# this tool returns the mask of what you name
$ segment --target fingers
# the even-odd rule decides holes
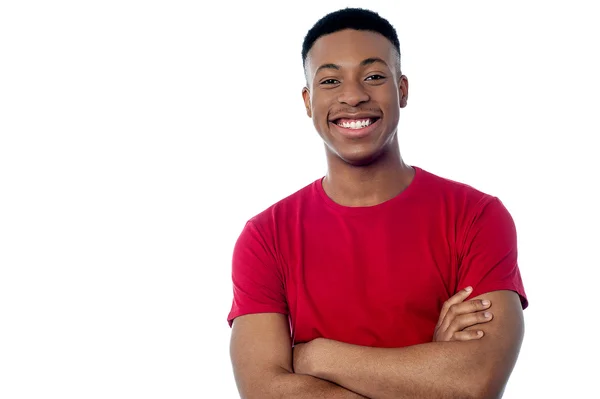
[[[488,309],[491,305],[490,300],[470,300],[465,302],[456,304],[451,306],[448,311],[451,315],[457,316],[466,314],[473,313]]]
[[[442,324],[446,316],[446,314],[453,305],[456,305],[461,303],[470,295],[472,291],[472,287],[469,286],[462,290],[461,290],[447,300],[444,304],[442,308],[438,322],[438,325]]]
[[[472,300],[452,305],[449,307],[445,318],[440,326],[445,330],[449,328],[457,322],[464,326],[459,329],[454,329],[454,331],[459,331],[471,325],[481,322],[490,321],[486,319],[481,319],[482,311],[487,309],[491,306],[491,302],[488,300]],[[463,324],[475,320],[473,317],[464,318],[463,315],[473,316],[477,315],[477,320],[483,320],[478,322],[477,321],[471,324]]]
[[[488,311],[482,311],[480,312],[470,313],[457,316],[453,319],[448,328],[451,332],[459,332],[465,329],[465,328],[473,326],[477,324],[487,323],[493,319],[493,314]]]
[[[454,334],[453,339],[453,340],[458,341],[468,341],[482,338],[484,334],[484,332],[480,330],[470,330],[468,331],[461,331]]]

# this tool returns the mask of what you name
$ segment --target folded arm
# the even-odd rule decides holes
[[[266,313],[242,316],[235,319],[232,332],[230,349],[235,379],[242,399],[260,399],[279,398],[300,399],[307,398],[356,399],[365,397],[333,383],[308,375],[294,374],[292,366],[292,350],[287,317],[281,314],[273,313]]]
[[[518,295],[511,291],[496,291],[482,295],[476,299],[489,299],[492,303],[494,318],[490,322],[473,326],[467,329],[483,330],[485,335],[481,339],[464,342],[434,342],[402,348],[387,349],[358,346],[320,338],[307,344],[303,351],[302,360],[295,371],[327,380],[374,399],[385,398],[429,398],[433,399],[458,398],[500,398],[517,359],[524,333],[524,324],[521,304]]]

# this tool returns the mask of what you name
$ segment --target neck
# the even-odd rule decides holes
[[[343,206],[357,207],[372,206],[385,202],[401,193],[412,181],[414,174],[413,168],[405,164],[402,160],[396,137],[382,154],[373,162],[364,166],[354,166],[344,161],[327,149],[327,159],[328,169],[323,184],[323,189],[332,200]]]

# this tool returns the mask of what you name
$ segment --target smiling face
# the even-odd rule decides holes
[[[315,128],[324,141],[328,152],[328,157],[335,156],[352,165],[365,165],[371,163],[391,148],[392,144],[396,142],[396,135],[401,108],[405,107],[408,94],[408,81],[399,71],[398,53],[390,41],[376,32],[347,29],[320,37],[314,44],[307,56],[305,67],[307,79],[307,86],[302,92],[308,116],[312,118]]]

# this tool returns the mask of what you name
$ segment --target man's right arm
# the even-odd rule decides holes
[[[365,397],[334,384],[311,376],[293,373],[293,359],[288,320],[285,315],[277,313],[263,313],[240,316],[235,319],[232,328],[230,351],[236,383],[242,399],[260,399],[281,398],[300,399],[307,398],[356,399]]]

